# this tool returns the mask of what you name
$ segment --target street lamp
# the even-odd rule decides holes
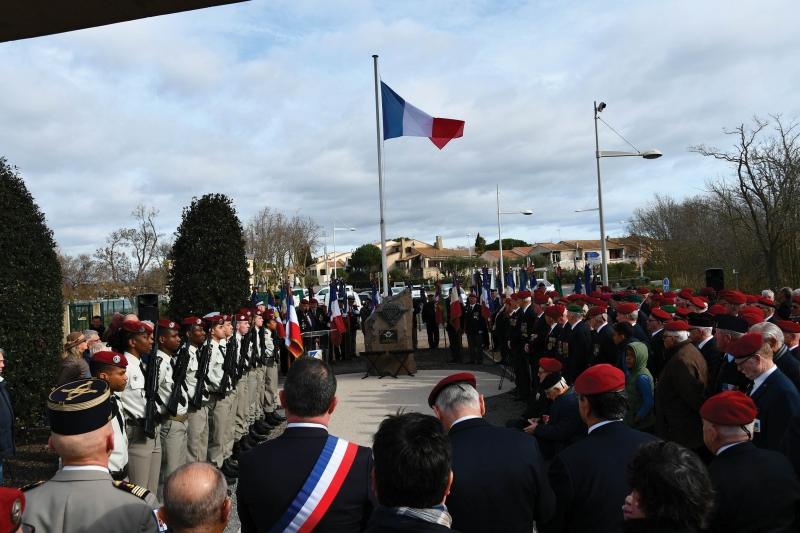
[[[531,215],[534,213],[529,210],[505,211],[500,211],[500,200],[499,183],[497,186],[497,207],[499,247],[499,274],[497,277],[497,287],[502,295],[503,290],[502,290],[504,281],[503,278],[504,274],[502,241],[500,215],[503,214],[516,214]],[[505,199],[514,205],[508,198]]]
[[[336,231],[355,231],[355,228],[339,228],[335,227],[336,221],[338,218],[333,214],[333,236],[332,234],[333,240],[333,252],[334,274],[333,279],[336,279],[337,270],[336,267]]]
[[[626,157],[631,156],[642,157],[645,159],[655,159],[661,157],[662,153],[658,150],[652,149],[641,152],[604,151],[600,151],[599,144],[599,138],[597,121],[600,120],[599,113],[605,109],[606,105],[603,101],[598,105],[596,101],[594,103],[594,111],[596,142],[597,176],[598,176],[598,204],[601,240],[602,281],[603,285],[608,285],[608,267],[607,252],[603,214],[602,186],[600,158],[605,157]]]

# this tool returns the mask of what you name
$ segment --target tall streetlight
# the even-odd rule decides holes
[[[598,176],[598,204],[601,240],[602,282],[603,285],[608,285],[608,267],[607,252],[603,213],[602,186],[600,158],[605,157],[626,157],[631,156],[642,157],[645,159],[655,159],[661,157],[662,153],[658,150],[652,149],[641,152],[632,152],[610,151],[600,151],[599,145],[598,120],[602,120],[599,115],[607,106],[603,101],[598,105],[596,101],[594,103],[594,111],[596,142],[597,176]]]
[[[336,231],[355,231],[355,228],[339,228],[335,227],[336,221],[338,218],[333,214],[333,252],[334,274],[333,279],[336,279],[337,270],[336,265],[337,267],[336,258]]]
[[[499,183],[496,187],[497,197],[497,208],[499,247],[499,269],[496,286],[502,295],[503,289],[504,277],[503,253],[501,227],[500,214],[516,214],[531,215],[534,213],[529,210],[505,211],[500,211],[500,200]],[[506,198],[509,203],[514,204]]]

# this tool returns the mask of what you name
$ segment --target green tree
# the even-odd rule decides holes
[[[441,266],[439,269],[445,279],[446,278],[450,277],[454,271],[463,279],[469,280],[469,273],[471,268],[481,268],[487,265],[487,262],[483,259],[479,257],[450,256],[442,262]],[[467,282],[464,282],[464,286],[467,286]]]
[[[21,426],[42,423],[45,415],[47,394],[53,385],[61,362],[63,312],[61,286],[62,280],[61,269],[52,232],[46,225],[45,218],[18,173],[18,169],[7,164],[5,157],[0,159],[0,239],[7,253],[0,254],[0,345],[5,353],[6,367],[3,373],[16,417]]]
[[[510,250],[515,247],[520,247],[531,246],[530,244],[522,240],[510,238],[503,238],[503,250]],[[499,250],[499,240],[495,240],[495,241],[485,246],[485,250]]]
[[[234,312],[247,305],[250,293],[249,275],[246,261],[243,228],[230,198],[221,194],[208,194],[199,199],[194,198],[190,206],[184,209],[181,223],[177,230],[172,252],[172,267],[169,274],[170,297],[169,312],[172,319],[179,319],[189,316],[201,316],[211,311]]]
[[[350,266],[356,269],[365,271],[370,274],[374,271],[380,268],[382,261],[382,254],[380,248],[372,244],[365,244],[355,249],[349,259]]]
[[[486,240],[478,233],[475,240],[474,247],[474,253],[479,256],[483,254],[486,250]]]
[[[397,282],[404,281],[407,273],[403,270],[398,268],[395,268],[388,271],[388,277],[391,282]]]

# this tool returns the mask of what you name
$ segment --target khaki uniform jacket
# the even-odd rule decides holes
[[[37,531],[52,533],[125,533],[140,532],[157,533],[158,527],[154,511],[159,506],[155,496],[149,492],[142,497],[133,494],[145,490],[140,488],[133,493],[128,489],[116,487],[109,473],[96,470],[61,470],[49,481],[25,492],[26,504],[22,522],[35,526]]]

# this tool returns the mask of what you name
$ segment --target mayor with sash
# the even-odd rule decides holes
[[[327,425],[337,404],[335,375],[327,363],[311,357],[302,357],[294,361],[287,374],[279,399],[285,410],[288,423],[284,434],[241,454],[239,458],[239,478],[236,494],[242,533],[277,533],[286,531],[355,532],[364,530],[376,504],[371,477],[373,466],[371,449],[329,435]]]

